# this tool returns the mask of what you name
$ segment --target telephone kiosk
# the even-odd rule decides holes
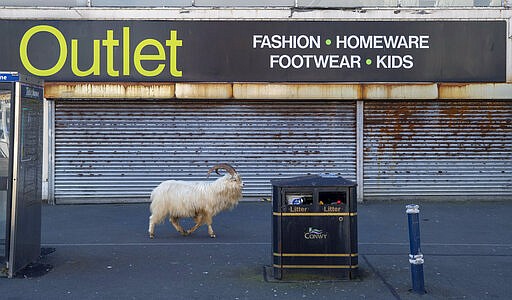
[[[41,222],[42,188],[43,134],[43,84],[42,80],[15,72],[0,72],[0,276],[12,278],[18,272],[39,259],[41,251]]]

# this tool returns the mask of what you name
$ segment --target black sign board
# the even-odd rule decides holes
[[[31,86],[32,85],[22,85],[21,88],[21,97],[23,98],[27,98],[39,100],[43,100],[43,97],[44,93],[43,88]]]
[[[0,20],[0,27],[3,37],[0,47],[0,66],[4,69],[14,70],[38,76],[47,81],[109,81],[236,82],[506,82],[506,21],[135,21],[92,21],[64,20],[57,21],[25,20]]]

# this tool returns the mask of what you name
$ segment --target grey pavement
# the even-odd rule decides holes
[[[56,248],[54,252],[43,257],[39,263],[54,266],[49,273],[38,277],[6,279],[0,277],[0,299],[360,299],[510,299],[512,295],[512,202],[420,202],[420,224],[422,247],[425,258],[425,286],[428,293],[420,296],[410,292],[411,284],[408,256],[409,248],[405,202],[371,202],[358,205],[358,229],[360,278],[355,280],[327,280],[309,279],[278,282],[265,280],[262,269],[271,263],[271,204],[267,202],[247,202],[243,201],[232,211],[224,212],[215,217],[213,225],[218,238],[210,239],[204,226],[189,237],[182,237],[167,223],[156,226],[156,239],[150,240],[147,234],[148,204],[60,205],[43,207],[42,244],[43,248]]]

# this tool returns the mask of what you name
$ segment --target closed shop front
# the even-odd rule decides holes
[[[44,79],[48,126],[45,137],[48,166],[44,170],[43,194],[50,203],[92,203],[149,201],[150,191],[162,181],[169,179],[204,180],[209,167],[222,161],[233,165],[244,178],[244,198],[270,198],[270,178],[283,178],[323,173],[333,173],[357,183],[357,200],[394,199],[485,200],[512,199],[512,83],[510,18],[503,15],[504,10],[489,11],[475,19],[474,11],[463,10],[460,15],[436,10],[435,14],[409,15],[393,10],[367,14],[354,19],[354,11],[296,11],[295,7],[279,17],[262,8],[243,12],[223,9],[175,11],[158,9],[151,18],[141,17],[140,11],[100,10],[93,17],[55,16],[44,21],[27,17],[0,20],[0,27],[6,31],[0,61],[4,69],[18,70]]]
[[[314,101],[302,100],[288,101],[266,100],[112,100],[105,99],[87,100],[74,100],[56,99],[54,103],[54,129],[53,182],[50,186],[50,194],[57,203],[148,201],[151,190],[160,182],[167,179],[204,180],[208,169],[217,162],[229,162],[241,173],[245,184],[244,197],[269,197],[271,190],[269,178],[298,176],[303,174],[334,173],[355,181],[356,157],[355,101]]]
[[[366,101],[364,109],[364,191],[366,200],[377,199],[414,199],[465,200],[478,199],[483,200],[512,199],[512,101],[488,101],[484,100],[472,101]]]

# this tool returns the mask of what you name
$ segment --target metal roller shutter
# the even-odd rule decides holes
[[[364,111],[364,199],[437,199],[441,200],[502,199],[512,199],[512,101],[456,101],[452,102],[434,101],[429,102],[421,101],[366,101]]]
[[[267,197],[271,194],[269,179],[324,172],[336,173],[355,181],[355,102],[317,101],[275,101],[153,100],[56,100],[55,109],[54,173],[53,194],[56,203],[73,203],[147,201],[151,190],[160,182],[167,179],[204,180],[209,167],[218,162],[230,162],[241,174],[245,184],[244,197]]]

